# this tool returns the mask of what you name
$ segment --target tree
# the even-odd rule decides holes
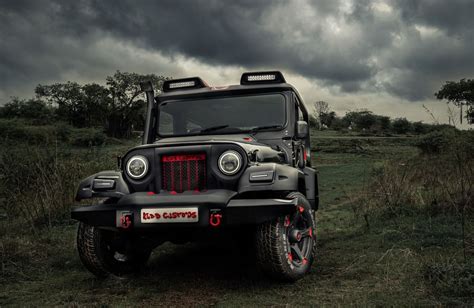
[[[107,119],[109,112],[109,107],[111,102],[110,93],[108,89],[101,85],[93,83],[82,86],[82,103],[83,107],[82,109],[84,113],[83,115],[85,122],[85,126],[90,127],[95,127],[100,126],[105,128],[107,125]]]
[[[465,116],[470,124],[474,124],[474,79],[462,79],[458,82],[450,81],[446,82],[439,91],[434,94],[439,99],[446,99],[448,103],[452,103],[456,106],[460,108],[460,121],[462,124],[463,112],[463,106],[466,106]]]
[[[317,101],[314,103],[314,107],[316,112],[316,116],[319,121],[319,128],[321,131],[323,122],[323,117],[324,115],[329,113],[329,106],[327,102],[323,101]]]
[[[56,113],[59,118],[60,119],[65,121],[72,125],[79,127],[84,127],[85,125],[84,109],[82,105],[83,95],[81,86],[75,82],[68,82],[66,83],[57,83],[50,85],[38,85],[35,90],[36,96],[39,99],[44,99],[51,105],[57,108]]]
[[[343,119],[345,122],[350,123],[350,125],[353,129],[360,130],[365,130],[369,129],[376,123],[377,119],[375,115],[371,112],[369,111],[363,110],[361,111],[355,111],[346,113],[346,114]]]
[[[168,79],[162,76],[158,76],[153,74],[149,75],[142,75],[134,73],[130,73],[117,71],[114,75],[106,77],[106,82],[111,99],[107,123],[107,130],[109,135],[115,137],[129,137],[132,131],[134,124],[139,125],[144,122],[145,106],[144,95],[140,88],[140,82],[147,81],[151,81],[155,90],[160,93],[164,81]]]
[[[393,121],[392,126],[395,133],[400,134],[405,134],[409,132],[412,128],[411,123],[405,118],[398,118]]]
[[[35,92],[38,99],[43,99],[56,109],[57,118],[77,127],[103,127],[109,136],[121,138],[130,136],[133,128],[143,128],[146,102],[145,104],[144,95],[140,88],[140,82],[150,80],[158,94],[162,88],[163,81],[169,79],[161,76],[136,74],[117,71],[114,75],[106,77],[106,86],[93,83],[84,85],[80,85],[75,82],[58,83],[50,85],[37,85]]]
[[[420,121],[416,121],[418,122],[413,122],[412,125],[413,132],[417,134],[424,134],[428,133],[430,129],[430,125],[428,124],[426,124]]]
[[[328,113],[323,113],[320,120],[321,126],[323,125],[329,128],[332,126],[332,123],[336,117],[336,115],[334,111],[332,111]]]
[[[313,115],[310,115],[309,118],[309,126],[312,128],[319,129],[320,127],[320,123],[318,119]]]
[[[389,130],[391,126],[391,122],[390,117],[386,116],[376,116],[378,124],[380,125],[380,129],[383,131],[387,131]]]
[[[335,117],[331,122],[331,124],[330,128],[334,130],[338,131],[348,128],[347,123],[340,118],[339,117]]]
[[[37,99],[33,99],[23,100],[16,97],[13,97],[11,101],[5,104],[1,109],[0,116],[6,118],[23,118],[33,120],[36,122],[34,123],[42,124],[51,122],[53,117],[53,109],[45,102],[41,100]]]

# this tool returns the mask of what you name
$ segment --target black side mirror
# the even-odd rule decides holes
[[[296,137],[299,139],[305,139],[308,135],[308,125],[306,121],[297,121],[297,128]]]

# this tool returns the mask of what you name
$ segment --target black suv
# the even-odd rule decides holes
[[[76,201],[93,198],[103,198],[102,204],[72,208],[72,217],[80,222],[77,237],[79,255],[85,267],[97,276],[126,275],[143,268],[152,250],[165,241],[181,243],[234,230],[241,234],[251,231],[254,240],[248,242],[255,245],[257,263],[264,272],[277,279],[289,281],[300,279],[310,270],[315,254],[315,225],[314,214],[318,207],[318,191],[317,172],[311,167],[308,113],[296,89],[287,83],[280,72],[243,73],[239,86],[211,87],[199,78],[190,78],[164,81],[162,93],[155,97],[151,83],[142,83],[141,88],[146,93],[148,105],[143,144],[128,151],[119,161],[119,171],[103,171],[84,179],[79,185]]]

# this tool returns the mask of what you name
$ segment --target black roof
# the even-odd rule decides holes
[[[258,94],[265,93],[272,93],[286,91],[292,91],[298,98],[301,104],[301,108],[307,113],[307,109],[304,105],[303,101],[297,90],[291,85],[287,83],[280,71],[269,71],[267,72],[256,72],[244,73],[242,76],[240,85],[218,86],[210,86],[199,77],[195,77],[171,80],[165,82],[163,90],[156,98],[157,101],[192,98],[203,98],[216,96],[233,95]],[[271,75],[275,76],[274,80],[269,81],[263,80],[251,81],[251,82],[246,79],[250,75],[256,76]],[[171,84],[173,83],[192,83],[196,86],[187,87],[181,89],[177,88],[172,89]]]
[[[188,96],[196,97],[197,96],[207,96],[220,95],[228,93],[231,94],[258,93],[272,92],[285,91],[292,91],[302,100],[299,94],[295,88],[291,85],[287,83],[278,83],[276,84],[269,84],[247,85],[214,86],[211,86],[194,89],[189,89],[177,90],[170,92],[163,92],[159,94],[156,98],[161,101],[167,99],[182,98]]]

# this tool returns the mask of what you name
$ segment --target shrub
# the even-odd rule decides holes
[[[54,113],[52,108],[45,102],[41,100],[35,99],[22,100],[17,98],[12,98],[12,100],[0,108],[0,117],[7,118],[19,118],[30,119],[31,122],[38,125],[50,123],[52,122]]]
[[[113,168],[114,162],[113,156],[102,152],[98,155],[97,151],[50,147],[46,147],[26,145],[21,145],[4,149],[0,153],[0,198],[4,199],[5,211],[13,218],[20,218],[27,222],[33,229],[39,225],[49,225],[66,217],[73,202],[77,183],[83,178],[101,170]]]
[[[430,130],[431,125],[423,123],[424,122],[419,121],[417,122],[413,122],[412,124],[413,132],[417,134],[425,134],[429,132]]]
[[[0,142],[7,143],[24,143],[32,145],[53,145],[58,142],[67,143],[77,146],[96,146],[104,144],[106,142],[107,138],[101,129],[91,128],[83,128],[79,129],[60,122],[55,125],[45,125],[37,126],[20,119],[0,119]]]
[[[410,122],[405,118],[397,118],[399,119],[395,119],[392,123],[392,128],[395,133],[400,134],[405,134],[411,131],[412,127]]]
[[[77,146],[96,146],[104,144],[106,140],[106,136],[101,130],[93,128],[84,128],[80,129],[74,129],[71,135],[70,140],[70,144]]]
[[[468,155],[474,151],[474,131],[459,131],[452,128],[445,128],[441,130],[436,130],[419,138],[415,145],[425,154],[437,154],[444,153],[442,154]]]
[[[435,154],[440,153],[443,151],[448,151],[450,148],[455,137],[455,132],[452,130],[442,130],[440,131],[434,131],[424,136],[420,137],[416,144],[417,147],[420,148],[423,153],[428,154]]]
[[[0,137],[2,141],[9,142],[23,142],[35,144],[45,144],[52,143],[56,139],[55,132],[55,127],[49,125],[37,126],[33,126],[28,124],[21,120],[13,120],[15,119],[8,120],[2,119],[0,122]]]
[[[420,155],[410,160],[386,162],[382,167],[375,170],[371,182],[365,192],[360,211],[370,212],[374,215],[396,215],[405,214],[415,211],[428,211],[434,214],[441,211],[457,212],[474,211],[474,157],[473,132],[461,132],[451,137],[451,132],[437,139],[429,135],[427,140],[434,140],[430,143],[426,142],[422,144],[430,151],[430,155]],[[442,149],[436,155],[432,154],[434,149]]]

